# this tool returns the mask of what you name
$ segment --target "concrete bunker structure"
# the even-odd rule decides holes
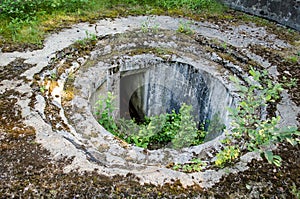
[[[216,125],[215,129],[209,128],[209,124],[212,120],[219,126],[229,126],[229,122],[228,107],[234,107],[234,99],[224,84],[217,78],[208,72],[204,70],[202,65],[194,66],[187,63],[174,61],[166,61],[154,56],[150,54],[142,54],[128,58],[119,66],[108,69],[106,79],[93,95],[91,103],[95,108],[98,95],[105,96],[108,89],[117,96],[117,105],[118,109],[115,115],[116,118],[135,119],[135,121],[140,122],[144,120],[145,116],[150,116],[159,115],[165,113],[171,113],[173,109],[178,113],[180,108],[183,103],[192,105],[193,109],[192,113],[198,125],[205,124],[205,129],[209,131],[206,140],[212,140],[221,134]]]
[[[204,21],[198,21],[191,25],[195,33],[195,37],[180,34],[176,32],[181,21],[186,19],[182,19],[165,16],[153,16],[153,23],[161,25],[159,31],[146,33],[140,31],[141,24],[148,20],[147,16],[126,17],[113,20],[101,20],[92,25],[88,23],[81,23],[57,33],[46,39],[44,48],[33,52],[11,53],[1,53],[0,65],[4,66],[20,57],[24,58],[26,63],[33,64],[32,68],[25,71],[22,75],[26,79],[14,80],[3,80],[0,85],[3,92],[15,86],[17,91],[28,96],[18,100],[25,124],[33,127],[36,131],[36,140],[45,148],[50,151],[55,160],[63,157],[72,158],[72,162],[63,169],[67,172],[76,169],[80,171],[95,171],[108,176],[133,174],[138,178],[140,183],[149,183],[160,185],[173,182],[179,180],[183,186],[198,185],[204,188],[211,187],[223,177],[231,173],[241,172],[248,169],[247,163],[254,159],[258,159],[259,155],[252,153],[245,153],[234,166],[223,169],[217,169],[210,167],[200,172],[188,173],[173,170],[167,167],[171,163],[185,164],[195,157],[213,164],[214,160],[214,152],[220,150],[222,135],[216,137],[198,146],[188,147],[177,150],[170,148],[163,148],[156,150],[146,150],[126,143],[105,130],[94,118],[94,105],[100,93],[105,93],[105,89],[114,91],[117,96],[127,96],[125,105],[146,114],[158,113],[177,106],[183,100],[189,100],[201,109],[203,103],[209,108],[204,110],[203,114],[195,113],[201,121],[211,117],[214,113],[227,114],[223,107],[231,104],[231,93],[234,97],[234,90],[228,78],[232,73],[247,77],[247,72],[243,71],[243,66],[253,60],[260,66],[268,70],[275,79],[277,74],[276,66],[250,48],[251,44],[256,43],[265,48],[276,49],[295,49],[292,45],[269,32],[266,28],[251,24],[227,24],[225,30],[215,23]],[[291,101],[286,91],[283,99],[277,106],[278,115],[282,117],[281,125],[297,125],[297,116],[300,108]],[[99,39],[95,48],[87,54],[82,54],[72,46],[76,40],[86,38],[86,31],[97,34]],[[156,95],[165,95],[167,99],[172,99],[172,95],[175,91],[180,94],[174,95],[172,103],[154,100]],[[148,98],[165,109],[147,109]],[[55,81],[48,78],[54,71],[61,71]],[[120,94],[120,85],[127,85],[128,91],[124,94]],[[37,91],[42,84],[49,89],[42,93]],[[162,79],[157,79],[157,67],[160,67]],[[226,51],[220,50],[222,43],[226,44]],[[50,58],[58,58],[57,62],[49,63]],[[70,91],[72,97],[64,98],[65,94]],[[177,77],[171,83],[167,76]],[[196,89],[203,90],[202,94],[195,94]],[[148,95],[148,90],[156,91],[152,96]],[[130,101],[137,101],[134,106],[129,106]],[[198,82],[202,86],[198,88],[193,82]],[[198,96],[205,101],[198,103]],[[137,80],[131,83],[132,76]],[[230,55],[230,59],[226,59],[225,55]],[[148,81],[146,77],[151,77],[152,81]],[[179,86],[168,86],[172,83]],[[230,122],[224,118],[224,123]],[[241,36],[241,32],[246,35]]]

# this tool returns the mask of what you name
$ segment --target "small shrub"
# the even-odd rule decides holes
[[[219,152],[216,156],[215,165],[222,168],[227,164],[233,163],[235,159],[237,159],[238,158],[240,154],[240,150],[234,146],[226,146],[224,149]]]
[[[174,111],[171,113],[162,114],[158,116],[146,117],[144,124],[137,124],[132,120],[128,121],[120,120],[123,122],[118,122],[121,132],[119,136],[126,140],[129,143],[133,143],[138,146],[145,148],[155,149],[172,144],[172,147],[177,148],[187,147],[193,145],[197,145],[202,143],[207,133],[203,130],[198,130],[196,127],[196,123],[191,113],[192,106],[190,106],[183,104],[180,109],[178,114]]]
[[[198,134],[198,130],[196,126],[196,122],[195,122],[193,117],[191,114],[192,106],[189,106],[185,104],[183,104],[180,109],[180,124],[177,132],[172,140],[173,147],[178,149],[179,148],[188,147],[192,145]]]
[[[104,128],[127,142],[143,148],[155,149],[164,146],[172,144],[172,147],[177,148],[188,147],[194,145],[198,145],[202,143],[207,133],[202,129],[198,129],[193,117],[191,114],[192,106],[184,104],[181,107],[178,114],[174,111],[171,113],[162,114],[157,116],[147,117],[145,118],[145,122],[141,124],[137,124],[134,120],[128,120],[120,119],[115,121],[113,117],[113,112],[115,109],[113,105],[114,96],[109,91],[107,98],[100,98],[97,103],[97,109],[96,114],[99,117],[98,121]]]
[[[296,135],[300,135],[296,127],[287,127],[279,129],[277,126],[280,120],[280,116],[261,118],[261,112],[267,108],[269,102],[273,103],[280,98],[280,94],[283,89],[281,83],[273,83],[272,80],[267,77],[267,72],[265,71],[262,73],[251,68],[249,72],[252,77],[246,80],[248,85],[244,86],[240,84],[237,78],[232,78],[240,92],[240,96],[241,98],[236,108],[229,108],[232,120],[231,125],[232,129],[231,134],[227,135],[226,142],[227,145],[231,145],[237,143],[242,150],[246,149],[249,151],[256,151],[260,152],[262,156],[266,158],[268,162],[272,163],[278,166],[281,166],[281,157],[273,154],[271,151],[271,147],[275,144],[284,140],[285,140],[292,144],[297,144],[297,140],[293,138]],[[221,151],[217,156],[224,156],[225,151]],[[221,166],[222,158],[218,158],[221,160],[215,163]],[[228,148],[228,147],[223,150],[234,150],[233,148]]]
[[[98,122],[107,130],[114,134],[117,132],[118,128],[114,120],[113,113],[113,112],[115,109],[115,107],[113,103],[114,98],[115,98],[111,92],[108,92],[107,97],[108,98],[104,98],[100,97],[101,98],[97,101],[97,105],[96,110],[97,108],[96,115],[99,117]]]

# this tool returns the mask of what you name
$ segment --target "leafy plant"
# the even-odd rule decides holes
[[[99,117],[98,122],[107,130],[114,134],[115,133],[117,132],[118,128],[114,120],[113,115],[113,111],[116,109],[114,105],[113,106],[113,101],[115,97],[111,92],[108,92],[106,98],[100,97],[101,98],[97,101],[97,105],[96,110],[97,108],[96,115]]]
[[[205,9],[215,9],[215,8],[220,6],[221,5],[214,0],[166,0],[164,1],[158,1],[158,5],[162,6],[162,7],[167,9],[178,8],[183,8],[190,9],[195,11],[197,10],[199,11]]]
[[[1,13],[0,14],[10,18],[13,19],[23,20],[34,19],[39,12],[48,11],[46,12],[51,12],[56,9],[61,8],[62,8],[67,11],[74,11],[80,8],[84,7],[84,5],[88,3],[88,0],[24,0],[2,0],[0,6]]]
[[[57,73],[56,72],[52,72],[50,76],[52,80],[57,80],[58,76],[57,78]]]
[[[293,88],[297,86],[298,84],[297,85],[298,79],[296,78],[289,78],[289,79],[285,76],[283,76],[283,85],[288,87],[289,88]]]
[[[50,20],[46,18],[53,14],[53,12],[59,12],[62,16],[64,12],[66,16],[68,12],[79,12],[80,9],[86,9],[86,5],[91,6],[93,1],[83,0],[18,0],[2,0],[0,4],[0,16],[1,22],[0,24],[1,34],[6,40],[11,41],[18,43],[31,43],[41,45],[46,31],[50,28],[48,27],[43,27],[43,23],[48,20]],[[51,16],[52,19],[56,17]]]
[[[157,116],[146,117],[144,123],[138,124],[133,120],[128,120],[120,119],[115,121],[113,117],[113,112],[115,109],[113,105],[114,96],[109,92],[105,100],[102,96],[98,101],[96,114],[99,118],[98,121],[102,126],[113,134],[119,137],[127,142],[143,148],[149,148],[153,149],[158,147],[165,146],[171,143],[173,147],[178,148],[186,147],[203,143],[206,133],[203,129],[196,129],[196,123],[191,113],[192,106],[184,104],[181,107],[178,114],[174,111],[171,113],[162,114]]]
[[[246,149],[249,151],[259,151],[269,162],[279,166],[281,165],[281,160],[280,156],[274,155],[271,150],[272,146],[279,142],[285,140],[293,144],[297,143],[293,136],[296,135],[300,135],[296,127],[287,127],[280,129],[277,126],[280,120],[280,116],[274,117],[262,117],[262,113],[267,107],[269,102],[273,103],[280,98],[280,94],[283,89],[281,83],[274,83],[267,76],[266,70],[261,73],[251,68],[250,72],[251,78],[246,79],[247,86],[241,85],[237,78],[232,78],[240,92],[241,99],[238,103],[236,108],[229,108],[232,120],[231,125],[232,129],[230,134],[227,134],[226,143],[228,145],[232,145],[239,142],[239,146],[242,150]],[[224,151],[217,153],[217,157],[223,155]],[[231,148],[224,148],[228,150]],[[223,164],[217,163],[221,165]]]
[[[41,93],[45,93],[46,89],[47,90],[45,85],[41,85],[43,86],[40,86],[40,91]]]
[[[159,132],[163,124],[165,119],[165,115],[159,115],[161,116],[157,116],[149,118],[148,117],[148,122],[143,124],[138,125],[132,120],[129,122],[133,128],[127,128],[125,134],[126,134],[125,139],[128,143],[133,143],[137,146],[144,148],[147,148],[150,143],[153,142],[153,137],[157,135]],[[133,129],[138,131],[132,131]],[[122,134],[120,135],[124,137]],[[138,133],[133,133],[136,132]]]
[[[171,143],[174,148],[180,148],[203,143],[206,133],[203,129],[198,130],[196,127],[196,123],[191,115],[191,111],[192,107],[185,104],[183,104],[180,109],[178,114],[174,111],[171,113],[162,114],[158,116],[147,117],[143,124],[138,125],[133,121],[125,122],[123,121],[120,125],[122,133],[119,135],[122,137],[129,143],[133,143],[138,146],[146,148],[152,148],[152,149],[170,144]],[[134,132],[129,134],[126,132]]]
[[[42,2],[43,1],[31,0],[24,1],[22,0],[2,0],[0,5],[1,15],[4,15],[12,19],[16,19],[21,20],[27,19],[33,17],[36,13],[38,8]]]
[[[292,189],[291,192],[295,197],[297,199],[299,199],[300,197],[300,189],[297,189],[297,185],[296,187],[295,183],[292,184],[294,185],[290,188]]]
[[[224,149],[219,152],[216,156],[215,165],[222,168],[227,164],[229,164],[233,162],[234,160],[238,158],[240,154],[240,150],[234,146],[226,146]]]
[[[151,137],[151,142],[159,144],[159,143],[162,144],[171,142],[174,138],[179,129],[180,125],[181,118],[180,112],[178,115],[173,109],[172,113],[161,114],[160,116],[154,116],[146,119],[149,121],[153,120],[154,118],[159,119],[163,122],[162,123],[159,127],[160,131],[158,133]]]
[[[298,57],[296,56],[288,56],[286,59],[286,61],[290,62],[294,64],[296,64],[298,61]]]
[[[178,26],[177,32],[182,33],[189,35],[193,34],[194,33],[194,29],[193,31],[191,27],[191,23],[190,21],[184,22],[180,21],[179,24],[179,28]]]
[[[51,1],[46,1],[45,6],[52,8],[52,9],[63,8],[67,11],[71,12],[72,11],[76,11],[76,10],[81,8],[85,6],[88,2],[88,0],[49,0]]]
[[[187,173],[198,172],[203,170],[207,165],[208,164],[200,159],[196,158],[192,159],[191,161],[184,164],[176,164],[171,168],[174,170],[181,171]]]
[[[85,31],[86,35],[86,37],[84,39],[78,40],[75,42],[82,46],[86,46],[88,43],[92,42],[97,41],[97,36],[94,34],[90,33],[87,31]]]
[[[282,158],[280,156],[276,155],[274,155],[272,151],[264,151],[264,156],[270,164],[273,164],[279,167],[281,166]]]
[[[196,138],[198,134],[198,130],[196,127],[196,122],[195,122],[193,117],[191,114],[192,106],[189,106],[185,104],[183,104],[180,109],[180,123],[178,131],[172,140],[173,147],[176,148],[181,148],[191,146],[193,142]]]
[[[149,16],[146,20],[142,22],[141,27],[142,32],[144,32],[144,33],[152,31],[156,33],[158,32],[159,24],[155,23],[154,22],[154,18]]]

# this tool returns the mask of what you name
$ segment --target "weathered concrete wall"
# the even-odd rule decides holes
[[[279,23],[293,28],[300,31],[300,0],[220,0],[227,5],[234,9],[249,13],[275,21]]]
[[[230,122],[228,107],[235,107],[235,101],[232,95],[219,78],[204,70],[206,66],[204,61],[195,65],[179,61],[167,61],[149,54],[132,56],[127,58],[120,62],[119,70],[107,79],[107,84],[102,84],[97,90],[95,94],[98,97],[103,87],[108,87],[112,88],[112,92],[119,94],[118,103],[120,112],[115,115],[120,115],[121,118],[134,119],[139,122],[143,122],[145,116],[159,115],[174,110],[178,112],[183,103],[193,106],[192,114],[199,125],[205,123],[205,128],[210,133],[206,137],[206,141],[212,140],[220,135],[224,126],[229,126]],[[92,105],[96,101],[91,101]],[[118,76],[118,79],[113,78]]]

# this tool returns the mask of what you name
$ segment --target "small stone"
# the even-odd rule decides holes
[[[79,57],[77,60],[77,62],[81,63],[80,64],[84,63],[85,59],[83,57]]]
[[[292,76],[289,71],[284,71],[283,73],[289,76]]]

